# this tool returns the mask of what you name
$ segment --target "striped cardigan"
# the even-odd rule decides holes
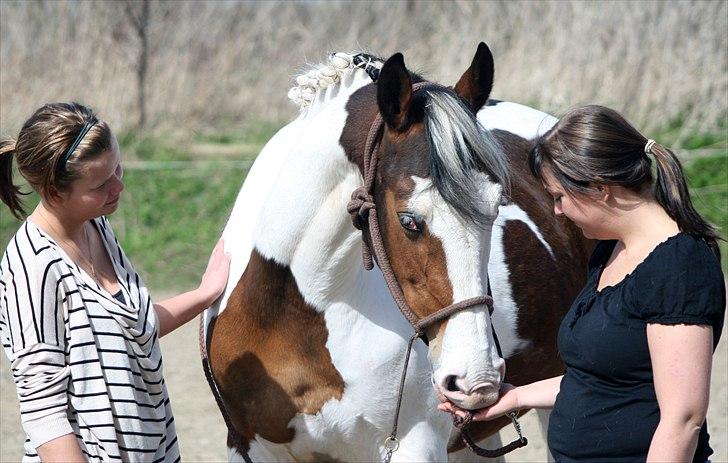
[[[26,220],[10,242],[0,263],[0,338],[10,363],[19,399],[22,425],[27,435],[24,461],[40,461],[35,448],[46,442],[69,433],[75,434],[82,450],[90,461],[178,461],[179,457],[174,421],[163,375],[156,316],[148,291],[124,254],[105,217],[92,220],[107,249],[121,288],[120,301],[110,294],[69,258],[62,248],[30,220]]]

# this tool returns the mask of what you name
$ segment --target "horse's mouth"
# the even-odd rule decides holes
[[[479,388],[468,394],[465,394],[459,391],[444,391],[437,389],[437,393],[438,399],[442,402],[448,401],[463,409],[472,410],[483,408],[491,405],[497,401],[499,397],[499,389],[491,386]]]

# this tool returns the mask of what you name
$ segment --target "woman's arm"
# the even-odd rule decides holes
[[[160,302],[154,305],[155,311],[159,320],[159,329],[160,337],[165,335],[191,320],[215,301],[223,293],[229,275],[230,257],[224,250],[224,243],[221,239],[215,247],[211,255],[200,285],[197,289],[190,291]]]
[[[647,461],[692,461],[696,448],[700,429],[704,423],[708,407],[713,345],[713,329],[707,325],[673,325],[647,324],[647,336],[653,371],[655,391],[660,410],[660,420],[650,445]]]
[[[557,376],[522,386],[516,387],[507,383],[502,384],[500,399],[491,406],[479,410],[473,413],[473,420],[478,421],[486,421],[494,419],[511,411],[534,408],[552,408],[560,389],[560,384],[563,376]],[[438,409],[463,416],[463,412],[451,403],[447,402],[439,405]]]
[[[87,461],[82,452],[76,437],[74,434],[67,434],[51,440],[41,445],[36,449],[42,462],[59,462],[68,463],[85,462]]]

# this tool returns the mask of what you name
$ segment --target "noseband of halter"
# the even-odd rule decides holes
[[[445,307],[428,316],[420,318],[415,314],[406,301],[402,289],[393,272],[383,243],[376,212],[376,206],[373,195],[374,189],[374,183],[378,159],[378,146],[383,132],[384,122],[382,116],[378,113],[370,128],[365,146],[363,171],[365,184],[355,189],[347,206],[347,210],[351,216],[353,225],[362,232],[362,255],[364,267],[368,270],[373,269],[372,251],[381,270],[389,290],[399,309],[418,334],[422,334],[424,329],[458,312],[484,303],[492,313],[492,298],[486,295],[470,298]],[[413,85],[413,92],[425,87],[449,90],[445,87],[429,82],[420,82]],[[368,232],[372,246],[371,250],[364,235]]]

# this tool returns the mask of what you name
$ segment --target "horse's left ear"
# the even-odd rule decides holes
[[[470,67],[464,73],[454,88],[455,92],[468,103],[473,111],[477,113],[487,100],[492,89],[494,74],[494,62],[492,54],[488,47],[484,42],[480,42]]]
[[[410,74],[405,66],[402,53],[396,53],[385,62],[381,69],[377,83],[377,101],[380,112],[384,120],[389,127],[394,130],[400,130],[406,125],[408,113],[412,99],[412,80]]]

